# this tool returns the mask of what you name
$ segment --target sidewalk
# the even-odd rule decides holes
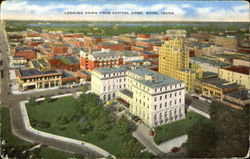
[[[48,133],[37,130],[31,127],[28,116],[25,104],[26,103],[29,101],[21,101],[20,103],[21,111],[24,123],[26,130],[27,130],[33,133],[41,136],[58,140],[69,143],[75,144],[81,146],[86,147],[99,153],[106,157],[110,154],[106,151],[90,143],[84,141],[78,140],[73,139],[61,136]],[[67,96],[71,95],[69,94],[65,95],[61,95],[60,97]],[[44,100],[41,98],[37,100]],[[58,96],[57,97],[58,99]]]
[[[137,129],[134,133],[133,131],[133,136],[135,137],[145,146],[153,153],[156,155],[160,155],[159,156],[164,153],[169,153],[173,147],[179,147],[184,143],[187,141],[187,135],[183,135],[167,141],[162,143],[159,145],[155,144],[154,140],[152,136],[149,136],[149,132],[150,130],[146,125],[142,123],[143,124],[139,124]]]

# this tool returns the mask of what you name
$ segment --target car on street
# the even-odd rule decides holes
[[[154,136],[155,134],[156,133],[152,130],[150,131],[149,132],[149,136]]]
[[[180,151],[180,148],[176,147],[173,147],[171,150],[172,153],[175,153]]]
[[[121,107],[119,108],[118,109],[119,113],[120,112],[126,109],[122,107]]]

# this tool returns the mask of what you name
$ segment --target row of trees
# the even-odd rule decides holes
[[[188,135],[188,140],[187,145],[188,153],[189,157],[243,157],[247,155],[249,144],[248,140],[249,134],[249,116],[248,110],[241,111],[232,109],[222,104],[217,102],[213,102],[210,106],[210,113],[211,121],[206,123],[199,121],[189,130]]]

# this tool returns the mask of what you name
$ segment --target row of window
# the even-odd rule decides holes
[[[177,104],[181,104],[182,103],[182,99],[180,98],[179,100],[169,101],[170,102],[165,102],[164,106],[166,107],[164,108],[174,106]],[[159,103],[161,104],[155,104],[154,106],[154,110],[161,109],[163,108],[163,103]]]
[[[106,87],[105,85],[103,88],[104,93],[106,90],[108,91],[110,91],[112,87],[114,89],[111,90],[120,89],[122,88],[122,87],[121,83],[120,85],[113,85],[113,87],[109,86]],[[126,84],[124,84],[123,87],[124,89],[126,86]],[[107,88],[107,89],[106,89],[106,88]]]
[[[105,74],[104,73],[104,77],[108,77],[121,75],[125,75],[125,72],[116,72],[118,73]]]
[[[179,85],[176,84],[174,85],[169,85],[171,86],[162,87],[157,89],[156,88],[154,92],[161,92],[165,90],[178,88],[178,86],[181,87],[181,84],[177,84]]]
[[[157,101],[159,98],[160,101],[164,99],[167,99],[168,98],[168,94],[164,94],[166,95],[162,95],[158,97],[160,98],[156,97],[155,96],[154,101]],[[177,97],[177,93],[180,97],[182,93],[180,90],[178,94],[178,92],[170,93],[169,94],[169,98],[176,97]]]

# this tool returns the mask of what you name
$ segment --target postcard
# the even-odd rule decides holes
[[[97,158],[118,159],[141,158],[230,158],[234,157],[249,158],[249,117],[250,95],[250,16],[249,1],[223,1],[133,0],[67,0],[63,1],[55,0],[7,0],[1,2],[0,19],[0,133],[0,158],[35,159],[68,159]]]

